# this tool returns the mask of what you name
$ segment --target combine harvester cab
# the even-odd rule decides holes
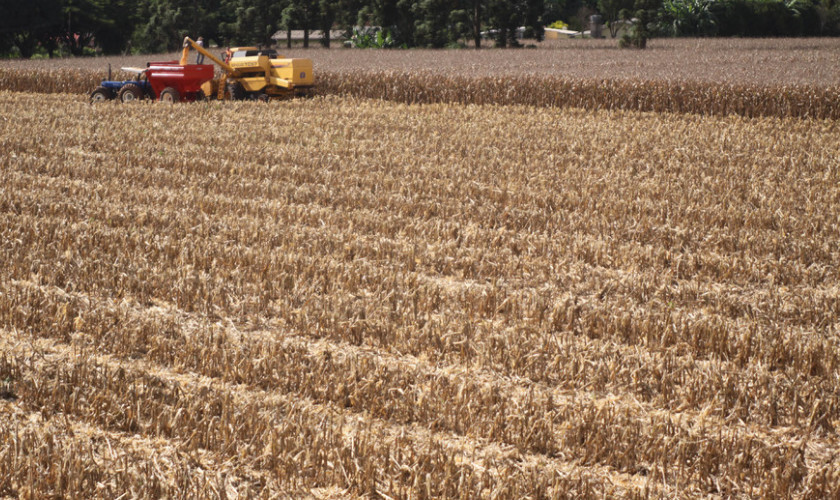
[[[110,80],[110,68],[108,80],[104,80],[89,96],[92,103],[110,100],[117,98],[122,102],[128,102],[147,98],[156,99],[165,102],[191,102],[197,100],[202,100],[206,97],[201,87],[214,78],[214,65],[182,65],[175,61],[148,63],[146,69],[125,67],[120,69],[126,72],[138,74],[137,79],[133,80],[119,81]]]

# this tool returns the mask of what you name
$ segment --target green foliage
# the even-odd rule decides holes
[[[7,2],[0,17],[0,46],[5,52],[15,48],[21,57],[31,57],[36,51],[39,45],[46,42],[58,33],[62,24],[62,6],[60,0],[30,0],[25,2]]]
[[[821,21],[821,33],[826,35],[835,36],[840,36],[840,2],[833,4],[833,5],[827,0],[822,3],[814,7]]]
[[[711,10],[718,20],[718,34],[725,36],[795,36],[836,35],[840,33],[827,22],[832,8],[838,9],[838,3],[827,3],[828,7],[809,0],[720,0],[711,6]]]
[[[490,29],[497,47],[516,47],[520,45],[517,36],[517,29],[521,26],[532,29],[532,36],[541,41],[544,33],[541,18],[545,8],[544,0],[487,0],[487,25]]]
[[[229,0],[234,14],[232,22],[226,25],[225,38],[228,43],[233,45],[260,44],[272,44],[272,37],[283,24],[284,18],[283,9],[290,7],[288,2],[280,3],[269,0]]]
[[[147,21],[136,28],[133,38],[137,48],[144,52],[156,52],[177,50],[181,45],[181,41],[187,32],[179,27],[186,24],[182,10],[176,7],[169,2],[155,1],[149,3],[143,13]]]
[[[353,33],[350,39],[345,46],[356,48],[395,48],[399,46],[391,34],[387,29],[366,28],[354,28]]]
[[[710,11],[714,0],[664,0],[663,7],[664,15],[666,19],[670,20],[670,26],[675,36],[708,36],[716,34],[717,26],[717,21],[715,15]]]
[[[616,38],[620,24],[621,16],[621,12],[626,10],[628,11],[634,7],[634,0],[598,0],[598,9],[603,17],[611,38]]]
[[[568,29],[568,24],[560,20],[557,20],[549,25],[548,28],[555,29]]]
[[[396,45],[415,46],[415,16],[412,10],[415,2],[411,0],[367,0],[358,12],[356,26],[363,27],[377,26],[389,32]]]
[[[201,35],[208,43],[212,39],[219,41],[220,31],[225,25],[224,20],[219,14],[227,12],[220,0],[204,0],[200,2],[186,2],[179,0],[141,0],[137,5],[137,22],[131,40],[132,50],[140,52],[150,52],[173,51],[179,49],[184,36],[188,35],[195,39]]]
[[[567,0],[544,0],[544,9],[542,15],[542,22],[549,25],[561,19],[568,19],[569,13],[565,10],[566,8]],[[567,29],[565,28],[555,28],[558,29]]]
[[[631,27],[623,41],[623,46],[644,47],[649,37],[659,35],[663,26],[667,28],[665,34],[681,36],[801,36],[840,35],[840,0],[664,0],[559,0],[34,0],[18,1],[4,0],[0,23],[0,54],[27,57],[65,53],[81,55],[94,51],[108,53],[173,51],[179,48],[185,34],[222,45],[271,44],[276,30],[291,29],[305,31],[321,30],[327,35],[320,41],[328,47],[330,29],[343,29],[351,39],[352,46],[388,46],[463,47],[470,38],[478,48],[482,43],[481,32],[489,33],[499,47],[518,46],[517,31],[524,26],[526,36],[542,39],[544,24],[562,28],[585,29],[587,15],[597,12],[602,15],[611,35],[615,37],[623,20]]]
[[[412,4],[412,13],[415,17],[414,27],[415,45],[420,46],[438,48],[444,47],[451,42],[459,37],[454,32],[450,23],[450,11],[447,6],[452,3],[448,0],[420,0]]]
[[[335,2],[330,0],[317,0],[317,26],[322,32],[322,37],[320,41],[323,46],[329,48],[331,40],[330,37],[330,32],[333,28],[333,26],[337,19],[339,7],[339,2]]]
[[[648,39],[652,37],[656,32],[657,25],[662,5],[660,0],[635,0],[633,12],[625,10],[621,12],[620,16],[633,24],[630,33],[624,35],[620,41],[619,46],[623,48],[630,48],[645,49]]]
[[[309,32],[320,25],[319,18],[319,2],[316,0],[288,0],[286,7],[282,9],[280,26],[284,29],[289,30],[299,29],[305,31],[304,47],[308,47],[309,43],[308,36]],[[270,40],[271,35],[267,33],[265,43],[271,43]],[[274,28],[266,31],[275,32]]]

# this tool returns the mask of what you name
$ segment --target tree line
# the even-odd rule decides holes
[[[600,13],[613,37],[621,26],[630,26],[642,36],[811,36],[840,34],[840,0],[25,0],[0,0],[0,54],[29,58],[35,53],[52,56],[58,53],[80,55],[94,51],[106,53],[147,53],[178,50],[184,35],[200,36],[221,46],[243,44],[271,45],[278,30],[302,30],[305,45],[320,43],[328,47],[332,41],[328,35],[310,41],[310,33],[340,30],[358,46],[443,47],[489,44],[484,37],[492,39],[493,46],[519,46],[517,29],[525,27],[525,37],[541,39],[544,26],[562,19],[571,29],[586,30],[589,16]]]
[[[0,0],[3,16],[0,20],[0,53],[29,57],[38,52],[54,55],[60,49],[74,55],[90,52],[92,44],[105,53],[177,51],[184,35],[201,36],[219,45],[240,44],[270,44],[276,42],[271,37],[279,30],[302,30],[307,36],[314,31],[326,33],[337,29],[352,35],[354,29],[380,27],[398,47],[445,47],[469,42],[482,44],[481,31],[490,31],[495,45],[517,45],[516,28],[527,25],[533,37],[541,38],[543,18],[553,10],[545,7],[562,2],[572,4],[583,0],[136,0]],[[311,41],[330,46],[329,35]]]

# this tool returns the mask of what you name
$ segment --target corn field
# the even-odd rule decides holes
[[[628,80],[690,82],[781,87],[812,85],[826,87],[840,84],[840,44],[836,38],[805,38],[742,39],[724,38],[667,38],[650,40],[647,49],[642,51],[619,50],[616,39],[579,39],[545,40],[535,49],[509,50],[374,50],[299,48],[288,49],[281,43],[276,48],[283,56],[311,58],[317,74],[326,71],[342,73],[358,71],[409,73],[430,73],[453,76],[513,76],[562,77],[583,80]],[[181,52],[167,54],[111,56],[0,61],[0,67],[18,70],[90,70],[104,78],[110,63],[114,72],[123,66],[145,67],[147,62],[178,60]],[[223,57],[224,47],[211,47],[209,52]],[[38,91],[37,85],[27,91]],[[41,84],[50,85],[45,79]]]
[[[724,84],[693,81],[675,82],[619,79],[589,80],[573,78],[528,75],[522,76],[464,76],[414,72],[357,70],[340,72],[318,71],[317,95],[378,99],[411,104],[429,104],[434,103],[467,104],[522,105],[540,107],[572,107],[593,109],[646,111],[719,115],[735,114],[750,117],[772,116],[829,119],[840,119],[840,86],[801,85],[776,87],[746,84]],[[88,94],[103,78],[101,72],[80,69],[20,70],[0,68],[0,90],[23,91],[34,89],[47,93]],[[120,73],[113,78],[130,79],[130,75]]]
[[[808,112],[795,111],[802,88],[722,102],[702,84],[542,81],[530,84],[515,76],[435,83],[423,73],[323,73],[319,98],[267,103],[243,102],[88,104],[85,95],[14,92],[41,73],[1,69],[0,79],[0,254],[0,496],[95,498],[499,498],[788,497],[822,499],[840,497],[840,150],[838,122],[814,118],[836,116],[835,90],[815,90]],[[90,85],[82,69],[54,71],[55,93]],[[668,85],[698,94],[669,102]],[[559,103],[557,89],[577,100]]]

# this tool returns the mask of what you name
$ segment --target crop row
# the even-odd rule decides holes
[[[789,462],[795,456],[827,467],[830,456],[819,453],[803,454],[796,443],[763,430],[765,426],[731,427],[708,411],[665,412],[627,397],[599,398],[589,391],[560,391],[541,384],[513,384],[492,372],[451,367],[431,369],[411,357],[391,356],[341,343],[292,337],[273,330],[264,332],[237,332],[207,324],[187,315],[157,307],[145,309],[127,304],[102,303],[93,297],[75,297],[20,284],[3,292],[14,303],[2,305],[9,326],[21,331],[44,332],[55,338],[84,337],[85,347],[100,353],[108,352],[126,358],[143,357],[177,369],[276,392],[287,392],[319,402],[327,402],[402,424],[418,424],[437,431],[477,437],[515,447],[522,452],[557,457],[578,457],[585,464],[601,464],[632,473],[652,469],[650,473],[680,487],[690,486],[714,490],[713,478],[749,478],[745,483],[757,488],[771,484],[766,474],[792,467],[786,473],[803,480],[804,463]],[[817,401],[802,419],[802,424],[816,431],[826,425]],[[828,449],[831,443],[814,436],[808,441],[819,449]],[[738,458],[752,455],[748,462]]]
[[[588,109],[625,110],[722,115],[763,116],[832,119],[840,119],[840,87],[811,85],[773,86],[753,84],[721,84],[698,81],[607,79],[586,79],[557,76],[533,75],[470,76],[402,71],[349,70],[345,71],[318,71],[317,95],[331,95],[377,99],[413,104],[428,104],[432,103],[518,105],[558,108],[572,107]],[[101,72],[78,69],[32,70],[0,68],[0,90],[27,92],[87,94],[102,80]]]
[[[275,390],[252,389],[168,369],[142,360],[105,356],[84,345],[25,341],[3,343],[7,353],[0,370],[15,379],[15,394],[24,410],[40,412],[41,417],[50,421],[64,416],[117,435],[133,434],[189,455],[208,454],[208,459],[226,463],[236,473],[234,486],[259,493],[268,487],[293,491],[334,486],[360,494],[386,494],[401,498],[471,498],[528,494],[543,498],[567,498],[579,495],[592,496],[616,489],[585,470],[545,458],[539,464],[512,450],[505,451],[468,440],[380,421],[375,415],[348,413],[342,405],[322,404],[304,397]],[[151,446],[146,460],[154,460],[160,451]],[[179,494],[189,494],[189,490],[180,489]]]

